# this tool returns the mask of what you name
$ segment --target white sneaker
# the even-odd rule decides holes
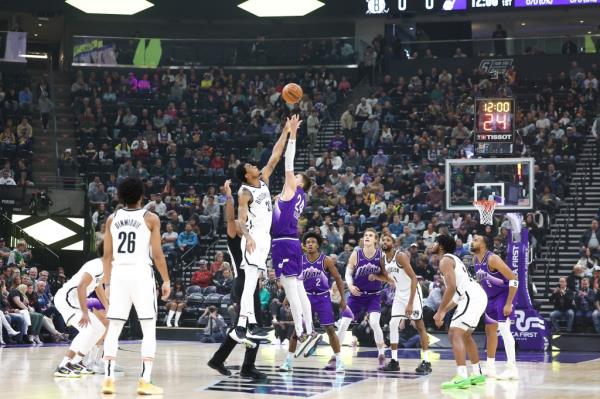
[[[279,368],[278,371],[281,372],[289,372],[293,370],[293,367],[291,361],[290,362],[287,358]]]
[[[518,372],[517,368],[513,366],[512,367],[508,366],[501,374],[497,376],[497,379],[502,380],[518,380],[519,378]]]
[[[95,374],[104,375],[105,371],[103,362],[97,361],[95,362],[93,362],[90,367]]]
[[[166,327],[173,327],[173,326],[170,321],[167,321],[166,323]]]
[[[340,358],[339,362],[337,359],[336,362],[336,368],[335,370],[336,374],[341,374],[345,373],[345,368],[344,363],[343,363]]]
[[[496,366],[487,366],[486,365],[484,374],[489,378],[497,378]]]
[[[174,327],[179,327],[179,325],[177,321],[174,322]]]

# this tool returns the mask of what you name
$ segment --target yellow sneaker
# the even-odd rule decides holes
[[[140,395],[162,395],[164,391],[163,388],[156,386],[151,383],[147,383],[147,382],[140,378],[138,381],[138,385],[137,392]]]
[[[115,394],[115,382],[113,379],[105,378],[102,384],[102,393],[105,394]]]

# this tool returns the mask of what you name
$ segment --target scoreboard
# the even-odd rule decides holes
[[[477,11],[494,10],[498,11],[515,10],[520,10],[524,8],[550,8],[559,7],[600,6],[600,0],[363,0],[365,5],[365,14],[370,15],[394,15],[405,12],[418,14],[425,13],[448,13],[464,11]]]
[[[511,154],[514,141],[515,127],[515,102],[513,98],[476,98],[475,103],[475,139],[474,146],[477,153],[482,154]]]

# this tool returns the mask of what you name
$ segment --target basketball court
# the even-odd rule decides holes
[[[237,377],[234,369],[240,365],[243,357],[243,348],[235,348],[228,365],[235,372],[229,377],[221,376],[205,365],[219,345],[176,341],[159,341],[153,377],[157,384],[165,388],[165,398],[283,398],[287,397],[350,398],[420,397],[435,398],[600,398],[600,382],[593,377],[600,372],[600,353],[560,352],[522,352],[517,355],[520,381],[508,382],[490,380],[484,385],[464,390],[440,391],[440,384],[455,374],[455,367],[451,352],[445,349],[435,350],[432,359],[433,373],[427,377],[414,374],[419,354],[419,350],[401,350],[399,354],[400,372],[385,373],[376,371],[376,348],[355,349],[344,346],[342,352],[347,371],[344,376],[322,370],[332,352],[328,346],[321,346],[313,357],[296,359],[294,373],[277,373],[277,368],[285,358],[286,348],[274,345],[263,345],[257,359],[257,367],[268,374],[268,381],[255,382]],[[80,379],[55,379],[52,372],[64,354],[65,346],[42,346],[44,347],[6,348],[0,350],[0,361],[3,366],[2,397],[25,399],[77,398],[82,399],[101,397],[100,390],[103,376],[99,375],[84,377]],[[139,344],[135,342],[121,343],[118,361],[126,372],[117,376],[117,395],[105,397],[126,398],[135,397],[136,382],[139,374]],[[502,369],[504,363],[500,361],[497,368]],[[499,353],[499,360],[503,359],[503,353]]]

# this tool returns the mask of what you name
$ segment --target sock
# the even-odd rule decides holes
[[[176,312],[175,317],[175,323],[178,324],[181,316],[182,314],[182,312]]]
[[[379,347],[378,350],[378,355],[385,355],[385,347]]]
[[[105,360],[104,364],[105,368],[105,378],[114,380],[115,378],[114,376],[115,360]]]
[[[505,322],[499,322],[499,328],[504,344],[505,350],[507,357],[507,365],[511,367],[515,366],[516,360],[515,341],[513,336],[510,330],[510,320],[506,320]]]
[[[79,364],[82,360],[82,356],[81,356],[78,354],[76,354],[73,358],[71,363],[75,364]]]
[[[149,360],[144,360],[143,363],[143,367],[141,377],[146,383],[150,383],[151,381],[151,375],[153,363],[153,361]]]
[[[335,353],[334,355],[336,362],[337,362],[341,361],[341,357],[340,353]]]
[[[490,358],[488,357],[486,361],[486,365],[491,368],[495,367],[495,358]]]
[[[286,360],[287,362],[292,363],[294,358],[294,353],[288,352],[286,356]]]
[[[468,378],[468,375],[467,366],[458,366],[457,369],[457,375],[463,378]]]
[[[71,359],[70,358],[65,356],[62,360],[60,364],[59,363],[59,367],[65,367],[67,363],[71,362]]]
[[[175,311],[171,310],[170,310],[168,314],[167,321],[167,325],[170,325],[171,322],[174,315],[175,315]]]
[[[430,362],[429,357],[429,350],[422,350],[421,354],[422,356],[422,360],[426,362]]]
[[[476,364],[472,364],[472,368],[474,376],[475,375],[482,375],[482,372],[481,367],[479,363],[474,363]]]
[[[397,349],[391,349],[391,358],[396,361],[398,360],[398,353]]]

